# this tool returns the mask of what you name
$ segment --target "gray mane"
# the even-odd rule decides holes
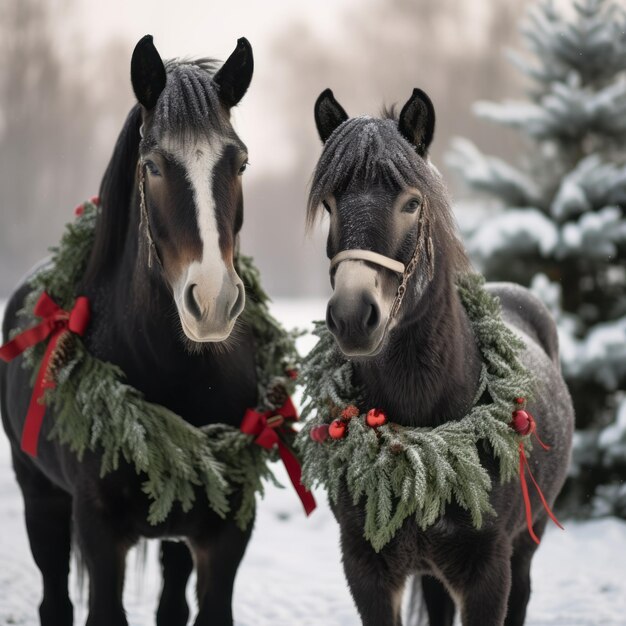
[[[167,83],[159,98],[154,113],[154,127],[159,134],[167,131],[183,137],[197,135],[199,131],[209,135],[214,132],[223,133],[229,131],[228,117],[225,113],[219,99],[219,88],[212,79],[221,64],[218,60],[204,58],[195,60],[183,59],[175,59],[166,61]]]

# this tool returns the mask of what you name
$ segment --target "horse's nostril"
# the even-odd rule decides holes
[[[336,332],[338,327],[337,323],[333,315],[333,307],[329,304],[327,307],[326,318],[326,322],[328,329],[332,332]]]
[[[202,312],[198,304],[195,296],[194,291],[197,286],[195,283],[190,285],[185,289],[184,300],[185,306],[187,310],[196,320],[200,320],[202,317]]]
[[[366,320],[366,328],[371,331],[377,328],[380,322],[380,310],[376,303],[371,303],[369,309],[369,314]]]
[[[242,284],[240,283],[236,284],[237,290],[237,296],[234,303],[231,308],[229,315],[231,320],[237,317],[243,310],[245,303],[245,290]]]

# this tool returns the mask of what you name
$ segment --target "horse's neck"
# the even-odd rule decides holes
[[[461,418],[468,410],[475,395],[481,364],[470,324],[450,277],[447,283],[431,284],[429,290],[417,305],[416,310],[407,313],[404,321],[391,335],[389,344],[380,357],[371,362],[364,362],[358,366],[369,405],[384,410],[392,421],[405,425],[430,426]]]
[[[149,367],[152,363],[157,364],[165,371],[186,355],[185,348],[180,339],[181,331],[177,321],[173,299],[156,265],[147,267],[147,241],[139,226],[138,192],[136,188],[129,207],[129,222],[122,254],[114,269],[96,286],[91,289],[97,323],[94,338],[98,349],[123,354],[126,367],[138,366]]]

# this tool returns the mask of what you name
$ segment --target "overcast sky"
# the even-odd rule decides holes
[[[217,2],[205,0],[110,0],[103,2],[88,0],[75,0],[67,20],[59,21],[65,55],[71,58],[73,38],[78,34],[88,54],[98,52],[108,40],[115,38],[127,40],[129,48],[128,64],[134,43],[147,33],[152,34],[158,50],[164,58],[179,56],[210,56],[225,60],[234,48],[238,37],[245,36],[252,43],[255,59],[255,73],[250,90],[234,115],[236,129],[249,147],[252,165],[249,175],[254,177],[260,173],[282,168],[291,157],[290,150],[291,144],[280,119],[272,115],[270,94],[274,84],[272,73],[272,45],[277,36],[289,30],[297,23],[303,21],[317,35],[335,45],[344,24],[340,18],[345,9],[355,4],[357,0],[302,0],[289,2],[285,0],[246,0]],[[130,81],[127,87],[130,105],[132,96]],[[56,0],[61,11],[64,0]],[[264,155],[261,163],[254,155]],[[280,89],[290,89],[287,84]]]

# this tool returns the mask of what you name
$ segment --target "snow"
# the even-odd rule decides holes
[[[259,505],[255,530],[237,577],[234,596],[235,626],[356,626],[360,623],[344,579],[341,565],[337,526],[322,493],[317,493],[318,508],[309,519],[305,518],[296,495],[291,488],[279,489],[268,485],[266,497]],[[550,527],[533,562],[533,589],[527,621],[528,626],[614,626],[626,624],[626,574],[623,557],[626,552],[626,523],[613,518],[588,522],[566,522],[566,532]],[[10,465],[8,444],[4,436],[0,436],[0,604],[0,624],[35,626],[41,586],[39,574],[30,555],[22,517],[23,505]],[[156,559],[157,542],[148,544],[147,567],[141,574],[134,553],[129,557],[125,601],[130,626],[146,626],[153,623],[159,585],[158,565]],[[274,305],[275,313],[289,326],[307,326],[310,320],[324,317],[324,301],[281,301]],[[79,600],[73,575],[76,624],[83,624],[86,617],[85,598]],[[276,472],[283,484],[289,484],[281,466],[276,466]],[[302,338],[300,347],[305,350],[311,346],[312,338]],[[189,597],[194,596],[190,582]]]
[[[533,253],[537,250],[545,257],[549,257],[558,241],[558,232],[553,222],[547,218],[537,209],[530,208],[520,209],[513,208],[502,213],[493,216],[474,232],[468,243],[469,250],[479,259],[489,259],[498,254],[504,254],[511,256]]]
[[[499,158],[482,154],[478,148],[470,141],[463,138],[457,137],[453,139],[451,150],[447,153],[445,158],[446,164],[459,172],[467,183],[477,191],[489,193],[495,190],[500,200],[510,205],[516,206],[535,205],[541,197],[540,191],[535,181],[523,172]]]
[[[566,223],[563,227],[559,244],[554,251],[557,258],[576,256],[582,256],[592,259],[613,259],[617,253],[617,244],[621,244],[626,238],[626,224],[622,216],[621,208],[617,206],[607,206],[594,212],[583,213],[578,220]]]
[[[620,378],[626,370],[626,316],[618,319],[598,324],[592,328],[583,340],[578,340],[574,337],[570,336],[566,328],[559,328],[559,339],[561,347],[562,364],[569,376],[581,378],[594,379],[607,390],[617,390]]]

